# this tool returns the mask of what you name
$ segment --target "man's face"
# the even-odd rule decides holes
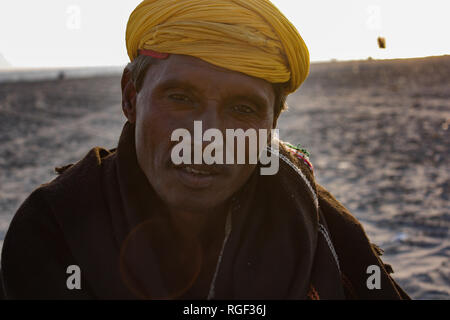
[[[272,129],[274,115],[273,110],[275,95],[271,84],[263,80],[221,68],[193,57],[181,55],[170,55],[168,59],[160,61],[150,67],[143,82],[142,88],[136,98],[136,148],[138,163],[156,192],[169,208],[177,210],[208,211],[223,205],[227,199],[245,183],[257,166],[253,164],[197,165],[178,166],[174,165],[171,158],[172,148],[180,142],[170,140],[174,130],[181,128],[188,129],[194,141],[194,121],[202,121],[202,131],[212,128],[220,129],[225,140],[225,129]],[[209,174],[194,174],[191,169],[196,169]],[[204,149],[210,142],[203,142]]]

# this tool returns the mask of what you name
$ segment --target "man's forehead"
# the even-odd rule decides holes
[[[155,83],[155,85],[162,85],[166,84],[179,85],[184,84],[191,87],[202,86],[206,84],[213,85],[223,84],[241,91],[253,92],[263,94],[264,98],[270,100],[271,94],[273,94],[272,85],[265,80],[249,76],[245,74],[220,67],[207,62],[195,57],[184,55],[171,54],[168,58],[159,62],[157,70],[158,75],[149,75]]]
[[[193,68],[210,70],[214,70],[219,72],[230,73],[235,73],[237,72],[221,67],[217,66],[201,59],[196,57],[192,56],[177,54],[170,54],[166,61],[168,67],[173,68],[184,67],[189,68],[189,67]]]
[[[197,72],[211,73],[212,74],[217,75],[221,74],[223,76],[234,77],[232,76],[258,80],[262,82],[266,82],[265,80],[252,77],[236,71],[231,70],[215,65],[196,57],[185,55],[171,54],[167,59],[163,60],[164,70],[166,73],[175,72],[179,73],[196,71]]]

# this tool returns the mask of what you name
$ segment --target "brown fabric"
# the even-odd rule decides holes
[[[59,169],[61,174],[53,181],[36,189],[21,206],[12,221],[4,241],[2,256],[2,279],[6,297],[11,299],[32,298],[55,299],[129,299],[206,298],[207,292],[195,297],[179,283],[191,285],[201,263],[201,257],[192,256],[200,262],[184,274],[176,275],[170,273],[170,265],[164,264],[164,256],[182,256],[182,252],[194,252],[189,243],[183,244],[176,242],[169,224],[164,206],[154,192],[137,163],[134,143],[134,126],[126,122],[117,149],[109,150],[94,148],[79,163]],[[314,206],[313,195],[300,175],[284,161],[280,161],[279,174],[272,176],[261,176],[255,172],[246,185],[231,198],[232,230],[224,249],[215,284],[215,299],[306,299],[310,298],[331,299],[359,298],[366,299],[393,299],[408,298],[388,274],[357,220],[323,188],[316,184],[307,166],[281,147],[280,152],[302,172],[319,196],[319,210]],[[382,290],[367,290],[365,269],[371,264],[378,264],[382,269]],[[66,285],[66,267],[73,264],[80,266],[82,273],[82,290],[67,290]],[[332,244],[328,243],[325,234],[329,235]],[[337,252],[338,261],[334,258],[333,249]],[[343,273],[346,279],[344,286]]]
[[[360,299],[409,299],[409,297],[398,285],[391,277],[387,271],[386,265],[382,262],[379,256],[381,253],[378,247],[371,244],[363,228],[357,219],[350,214],[347,209],[340,204],[326,189],[318,185],[319,200],[321,209],[328,224],[332,239],[337,251],[337,255],[340,257],[342,270],[351,285],[353,293],[350,297]],[[369,276],[366,272],[369,265],[378,265],[381,270],[381,290],[368,290],[366,283]],[[392,270],[389,265],[388,269]]]

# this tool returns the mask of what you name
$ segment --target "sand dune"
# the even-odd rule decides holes
[[[317,180],[331,191],[362,222],[372,241],[385,248],[384,261],[393,265],[395,278],[415,299],[450,299],[450,244],[449,239],[450,217],[450,171],[448,158],[450,154],[450,90],[450,56],[406,60],[338,62],[313,64],[310,76],[302,88],[288,99],[290,108],[279,121],[281,139],[304,146],[311,152]],[[11,218],[20,204],[33,189],[54,177],[53,167],[77,161],[92,147],[97,145],[111,148],[116,145],[124,120],[120,107],[120,76],[106,76],[91,78],[28,82],[0,83],[0,241],[4,236]]]

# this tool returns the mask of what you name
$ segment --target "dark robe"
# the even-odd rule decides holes
[[[116,149],[93,148],[80,162],[57,169],[59,176],[52,181],[37,188],[23,203],[12,220],[3,244],[1,267],[1,274],[4,296],[9,299],[272,299],[394,299],[409,298],[390,276],[391,268],[380,260],[381,251],[370,243],[360,223],[329,193],[315,182],[310,168],[293,154],[284,144],[280,145],[280,169],[275,176],[261,176],[258,168],[248,181],[230,200],[230,210],[219,257],[208,290],[200,293],[190,291],[203,264],[202,253],[179,259],[187,262],[185,275],[171,271],[181,267],[163,262],[173,255],[183,256],[183,252],[198,252],[188,243],[175,242],[176,236],[167,221],[167,211],[137,164],[134,136],[134,126],[126,122]],[[68,289],[66,281],[70,275],[66,269],[72,265],[79,266],[81,271],[81,289]],[[369,276],[366,269],[372,264],[380,267],[381,289],[369,289],[366,283]]]

